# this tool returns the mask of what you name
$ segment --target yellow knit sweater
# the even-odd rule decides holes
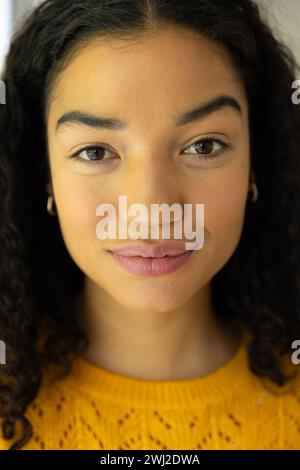
[[[23,449],[96,449],[101,450],[154,449],[187,450],[212,449],[300,449],[300,382],[299,375],[287,386],[282,389],[260,379],[249,370],[245,342],[243,342],[233,357],[224,365],[205,377],[168,381],[151,381],[120,375],[99,367],[82,358],[77,358],[74,362],[73,370],[68,376],[53,383],[45,379],[34,402],[28,407],[26,415],[33,425],[33,436]],[[13,440],[8,441],[0,438],[0,449],[8,449]]]

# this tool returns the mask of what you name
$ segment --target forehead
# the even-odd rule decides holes
[[[83,109],[113,116],[121,116],[130,124],[137,115],[146,125],[178,113],[183,109],[221,94],[230,94],[235,96],[246,109],[247,105],[245,93],[229,53],[223,46],[212,42],[195,32],[179,28],[170,27],[132,40],[108,39],[94,39],[83,47],[78,47],[74,56],[58,77],[53,87],[49,101],[48,120],[52,125],[62,112],[74,109]]]

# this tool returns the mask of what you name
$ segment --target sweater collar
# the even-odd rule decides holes
[[[207,375],[185,379],[169,380],[145,380],[113,372],[97,365],[80,356],[74,357],[72,371],[63,380],[66,386],[80,391],[97,399],[105,398],[112,401],[133,406],[170,408],[182,408],[207,404],[226,399],[238,394],[243,394],[249,389],[253,392],[253,387],[259,387],[258,379],[249,369],[247,353],[247,339],[244,339],[230,359],[224,364]]]

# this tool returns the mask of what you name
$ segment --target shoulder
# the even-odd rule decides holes
[[[24,414],[25,419],[30,423],[29,425],[32,431],[32,434],[28,443],[24,445],[23,449],[40,450],[51,448],[51,435],[55,440],[55,447],[58,448],[57,439],[57,435],[67,438],[72,434],[74,414],[73,414],[76,401],[76,391],[66,387],[68,382],[67,376],[62,378],[58,377],[46,370],[36,396],[27,407]],[[17,422],[15,426],[15,434],[13,438],[5,439],[3,432],[4,418],[0,416],[0,450],[8,450],[14,442],[15,442],[23,435],[24,427],[21,422]],[[45,443],[45,435],[47,438]]]
[[[282,421],[283,443],[284,449],[300,449],[300,370],[298,365],[298,370],[296,371],[295,378],[290,381],[289,386],[286,393],[282,397],[281,419]]]

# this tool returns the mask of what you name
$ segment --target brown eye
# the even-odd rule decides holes
[[[216,157],[228,148],[231,146],[225,142],[221,141],[220,139],[210,138],[204,138],[200,140],[199,140],[194,143],[189,147],[187,148],[193,148],[193,146],[196,150],[196,153],[190,152],[185,151],[184,153],[186,153],[194,155],[199,156],[203,155],[204,158],[212,158]]]
[[[205,154],[210,153],[213,151],[214,145],[212,141],[210,140],[211,141],[206,140],[208,141],[201,141],[195,144],[195,148]]]
[[[91,162],[95,162],[95,163],[104,161],[105,160],[110,160],[116,158],[115,155],[112,150],[109,149],[103,146],[98,145],[96,146],[89,146],[81,149],[77,152],[73,156],[82,161]],[[109,156],[113,154],[113,157]],[[82,155],[86,155],[85,157]]]

